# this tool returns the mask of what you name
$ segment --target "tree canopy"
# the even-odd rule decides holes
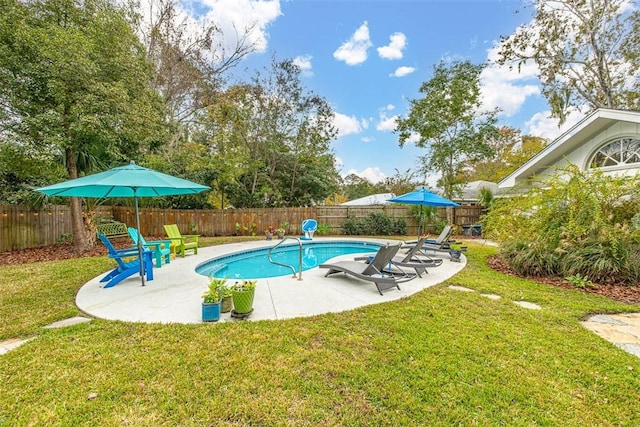
[[[640,44],[638,38],[640,27],[640,12],[626,0],[538,0],[533,3],[536,13],[530,24],[519,27],[515,33],[502,39],[498,62],[520,68],[526,61],[534,60],[539,69],[539,77],[542,84],[542,92],[550,104],[553,116],[563,120],[570,109],[586,105],[591,109],[604,108],[640,109]]]
[[[0,19],[0,104],[2,108],[0,124],[4,138],[12,140],[23,148],[31,149],[43,156],[61,159],[66,168],[68,179],[77,178],[83,171],[82,166],[91,164],[84,161],[84,157],[93,152],[108,153],[112,159],[135,159],[140,157],[142,150],[161,137],[164,129],[164,109],[159,96],[150,86],[152,73],[144,51],[123,11],[116,8],[111,2],[100,0],[61,0],[33,1],[1,0],[3,13]],[[89,246],[83,228],[80,201],[72,198],[71,206],[76,247],[80,252]]]
[[[480,162],[469,163],[465,168],[465,177],[467,181],[482,180],[493,182],[499,182],[540,151],[547,145],[548,141],[543,138],[524,135],[523,136],[519,130],[504,126],[499,128],[495,138],[487,141],[488,145],[491,147],[492,155]]]
[[[401,146],[411,140],[419,147],[427,148],[427,152],[422,158],[422,168],[425,173],[434,172],[440,175],[439,184],[443,190],[445,197],[451,198],[460,188],[465,165],[471,162],[477,162],[491,155],[492,151],[488,142],[496,137],[496,112],[483,112],[480,108],[479,76],[484,65],[475,65],[468,61],[456,61],[448,64],[443,61],[434,67],[434,76],[420,87],[420,93],[424,94],[424,98],[411,100],[410,112],[406,117],[398,119],[395,132],[399,134],[399,142]]]

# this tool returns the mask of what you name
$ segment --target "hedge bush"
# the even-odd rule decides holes
[[[353,217],[349,217],[342,222],[341,226],[342,230],[345,235],[406,235],[408,227],[405,220],[401,218],[395,219],[390,217],[385,213],[381,211],[373,211],[365,218],[360,219]]]
[[[639,259],[640,237],[639,217],[640,211],[640,177],[608,176],[599,171],[581,172],[574,164],[558,171],[556,175],[530,186],[525,194],[495,201],[491,210],[483,219],[483,231],[486,236],[501,243],[501,254],[513,270],[521,274],[540,276],[585,276],[591,281],[601,283],[611,282],[636,283],[640,275]]]

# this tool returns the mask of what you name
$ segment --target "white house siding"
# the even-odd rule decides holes
[[[613,124],[601,132],[583,142],[571,151],[566,153],[554,162],[548,165],[549,167],[538,173],[538,177],[543,179],[555,175],[559,168],[566,167],[569,163],[577,165],[582,170],[587,170],[589,166],[588,162],[599,148],[605,144],[621,138],[640,138],[640,124],[636,123],[619,121]],[[635,174],[640,173],[640,167],[632,168],[628,167],[610,168],[606,168],[604,173],[627,174]]]

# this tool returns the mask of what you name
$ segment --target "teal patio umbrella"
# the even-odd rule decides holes
[[[135,206],[136,226],[139,235],[137,244],[140,258],[140,278],[144,287],[144,269],[142,259],[142,248],[138,202],[138,197],[154,197],[176,195],[196,194],[209,189],[209,187],[139,166],[132,161],[129,165],[118,167],[102,172],[40,188],[35,190],[50,196],[84,197],[95,198],[126,198],[133,197]]]
[[[424,188],[420,188],[411,192],[398,196],[394,198],[388,199],[389,202],[405,204],[420,205],[420,212],[422,216],[422,206],[451,207],[458,207],[460,205],[448,199],[431,192]],[[420,227],[419,225],[418,236],[418,240],[420,237]]]

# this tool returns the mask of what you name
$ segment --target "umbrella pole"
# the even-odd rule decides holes
[[[138,233],[137,245],[138,249],[140,269],[140,275],[142,286],[145,286],[144,269],[143,251],[142,244],[140,228],[140,224],[139,215],[137,193],[136,195],[137,188],[133,187],[134,196],[134,200],[136,220],[136,226]]]
[[[423,219],[422,214],[422,204],[420,204],[420,210],[418,228],[418,235],[417,237],[418,241],[420,240],[422,232]]]

